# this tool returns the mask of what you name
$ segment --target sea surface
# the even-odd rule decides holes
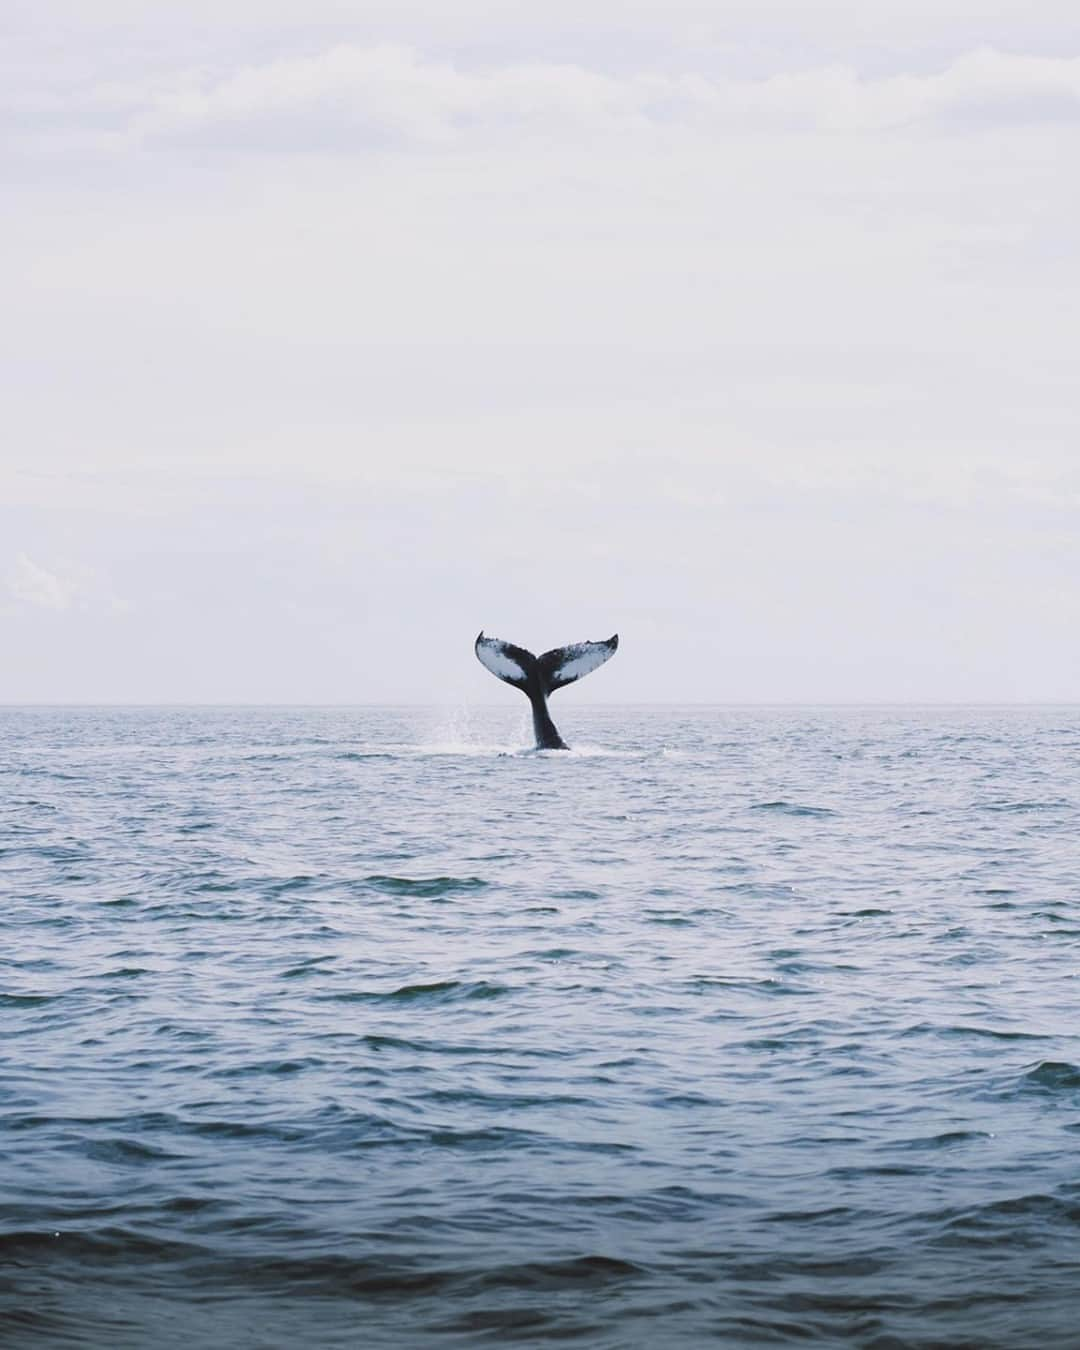
[[[1080,1347],[1080,708],[588,708],[564,694],[552,706],[572,753],[530,751],[524,699],[485,709],[260,708],[0,709],[0,1344],[6,1347],[310,1347],[635,1346]]]

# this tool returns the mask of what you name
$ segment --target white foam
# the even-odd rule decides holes
[[[466,704],[443,711],[428,729],[421,742],[394,748],[399,752],[410,755],[453,755],[465,757],[494,757],[521,753],[532,748],[532,737],[528,705],[521,700],[520,708],[516,707],[512,719],[501,715],[494,723],[490,713],[480,715]]]

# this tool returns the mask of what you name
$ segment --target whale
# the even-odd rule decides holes
[[[502,681],[522,691],[530,701],[537,749],[569,750],[550,716],[546,699],[555,691],[575,682],[604,664],[616,651],[619,641],[617,633],[604,641],[585,641],[553,649],[538,656],[519,646],[486,635],[481,631],[475,642],[476,655],[485,668]]]

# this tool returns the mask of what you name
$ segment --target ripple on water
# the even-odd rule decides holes
[[[377,875],[366,877],[366,883],[371,889],[393,895],[424,899],[440,898],[461,893],[467,893],[486,889],[488,884],[485,880],[475,877],[438,876],[426,878],[417,878]]]
[[[1051,1092],[1070,1092],[1080,1089],[1080,1068],[1070,1062],[1042,1061],[1023,1075],[1022,1084],[1029,1088]]]
[[[781,800],[753,803],[749,809],[759,812],[766,812],[793,817],[826,818],[834,816],[838,813],[829,808],[802,804]]]
[[[443,1005],[478,999],[489,1000],[513,993],[509,986],[482,981],[470,982],[447,980],[423,984],[407,985],[391,990],[350,990],[320,995],[324,999],[335,1002],[406,1006],[419,1004],[432,1005]]]
[[[398,709],[0,709],[0,822],[4,949],[0,961],[0,1144],[5,1192],[0,1224],[0,1322],[13,1346],[183,1350],[189,1345],[432,1347],[576,1342],[594,1349],[805,1344],[876,1350],[962,1345],[997,1350],[1076,1343],[1080,1051],[1074,1017],[1079,714],[1074,710],[602,709],[567,703],[567,733],[587,749],[575,755],[521,753],[528,729],[515,706],[449,716]]]

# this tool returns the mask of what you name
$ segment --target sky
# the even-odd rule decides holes
[[[7,0],[0,15],[0,272],[5,300],[0,328],[0,702],[483,702],[513,699],[472,657],[479,629],[536,650],[619,631],[619,656],[573,692],[583,702],[1080,701],[1080,175],[1080,9],[1070,0],[891,1],[552,0],[531,7],[492,0],[187,0]]]

